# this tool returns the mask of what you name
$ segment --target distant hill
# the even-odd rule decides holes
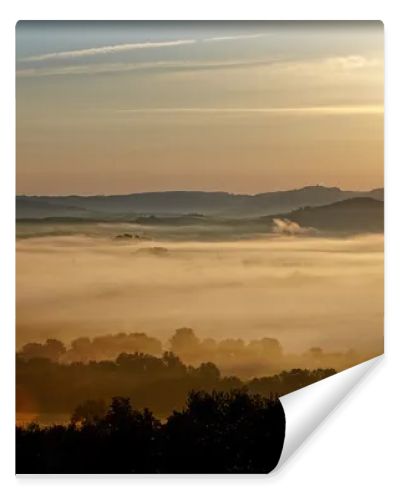
[[[17,197],[16,206],[16,219],[38,219],[50,217],[88,217],[89,213],[86,209],[79,207],[55,203],[38,198],[22,197]]]
[[[359,198],[352,198],[323,206],[305,207],[288,212],[280,213],[266,216],[242,218],[188,215],[176,216],[150,216],[133,219],[135,223],[147,226],[190,226],[207,225],[208,227],[221,225],[230,226],[242,232],[245,230],[262,233],[267,228],[272,232],[275,226],[274,219],[280,219],[294,222],[304,228],[312,228],[322,231],[347,232],[383,232],[384,226],[384,202],[368,197]]]
[[[225,192],[183,191],[150,192],[124,195],[94,196],[16,196],[16,209],[17,219],[27,219],[57,217],[81,217],[87,219],[114,219],[123,220],[137,216],[162,215],[178,215],[191,214],[228,216],[237,217],[251,217],[288,212],[304,207],[322,206],[353,198],[371,198],[382,201],[385,192],[381,188],[366,192],[360,191],[343,191],[337,187],[307,186],[297,190],[267,192],[253,195],[233,194]]]
[[[275,218],[286,219],[296,223],[303,227],[311,227],[323,231],[352,232],[383,232],[384,228],[384,205],[383,201],[378,200],[366,197],[362,197],[340,201],[326,206],[301,208],[289,213],[259,218],[269,223]]]

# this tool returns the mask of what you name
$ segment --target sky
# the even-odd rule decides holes
[[[111,194],[150,191],[181,190],[198,190],[252,193],[296,188],[315,184],[365,190],[383,186],[383,104],[384,94],[383,25],[379,22],[21,22],[16,25],[17,194]]]

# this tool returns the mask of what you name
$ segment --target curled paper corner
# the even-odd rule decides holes
[[[278,463],[274,471],[278,471],[296,451],[302,444],[369,371],[375,367],[383,358],[383,354],[379,356],[320,381],[281,397],[280,400],[284,410],[286,422],[285,437],[282,452]]]

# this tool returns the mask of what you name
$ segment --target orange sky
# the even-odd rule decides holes
[[[367,189],[383,186],[383,27],[381,23],[165,23],[56,23],[22,22],[17,25],[17,192],[26,194],[111,193],[183,189],[220,190],[249,193],[290,188],[319,183],[350,189]]]

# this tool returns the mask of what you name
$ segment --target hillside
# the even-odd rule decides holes
[[[264,220],[269,221],[274,218],[278,218],[287,219],[296,223],[303,227],[311,227],[323,231],[367,232],[383,232],[384,228],[384,202],[371,198],[363,197],[361,198],[354,198],[319,207],[306,207],[284,214],[279,214],[272,217],[260,218]]]
[[[124,195],[98,196],[16,196],[16,207],[17,219],[29,219],[55,217],[81,217],[87,219],[112,219],[125,220],[135,216],[146,215],[169,215],[194,214],[240,217],[252,217],[289,212],[306,206],[311,207],[326,205],[352,198],[372,198],[378,200],[383,200],[383,189],[376,189],[367,192],[359,191],[343,191],[337,187],[309,186],[300,189],[285,191],[268,192],[252,195],[221,192],[183,191],[149,192]]]

